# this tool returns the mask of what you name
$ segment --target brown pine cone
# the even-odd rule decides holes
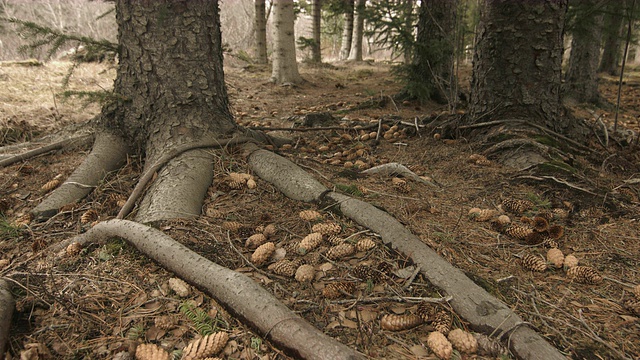
[[[315,270],[313,266],[305,264],[306,265],[302,265],[296,270],[295,275],[295,279],[299,282],[303,283],[304,282],[309,282],[313,280],[315,276]]]
[[[549,227],[549,223],[547,219],[543,217],[539,216],[535,216],[532,220],[532,225],[535,231],[540,232],[546,231]]]
[[[296,271],[299,265],[289,260],[285,259],[282,259],[272,264],[268,268],[269,270],[278,275],[289,277],[293,277],[296,273]]]
[[[448,334],[451,329],[452,319],[451,315],[449,311],[444,309],[436,311],[432,324],[435,330],[445,335]]]
[[[378,264],[377,269],[380,275],[379,275],[381,279],[385,277],[391,276],[390,275],[392,270],[392,266],[388,263],[384,262],[382,262]]]
[[[303,220],[305,221],[312,222],[317,220],[322,219],[322,215],[317,211],[313,210],[304,210],[299,213],[299,217]]]
[[[561,238],[564,234],[564,229],[562,226],[558,225],[552,225],[548,228],[547,233],[548,233],[550,238],[557,240]]]
[[[380,321],[380,325],[383,330],[398,331],[406,330],[422,324],[423,320],[418,315],[410,314],[404,314],[400,315],[392,314],[385,314]]]
[[[507,235],[520,240],[524,240],[534,232],[532,228],[512,223],[504,229],[504,233]]]
[[[422,318],[424,322],[428,323],[432,322],[435,316],[437,309],[434,305],[434,304],[427,302],[423,301],[418,304],[416,314]]]
[[[268,242],[259,246],[254,252],[251,257],[251,261],[257,266],[261,265],[268,261],[271,256],[275,251],[275,244],[272,242]]]
[[[318,247],[323,241],[323,237],[321,233],[317,232],[312,232],[314,233],[309,234],[304,238],[302,240],[298,245],[298,253],[304,254]]]
[[[339,297],[344,296],[344,293],[351,294],[355,291],[355,287],[354,283],[346,282],[337,282],[335,283],[331,283],[326,285],[322,290],[323,296],[329,299],[335,299]]]
[[[266,236],[262,233],[257,233],[259,234],[254,234],[247,238],[245,245],[248,248],[252,249],[257,247],[267,242],[267,236]]]
[[[337,260],[353,254],[355,253],[355,247],[348,243],[343,243],[338,245],[337,245],[330,248],[325,255],[328,259],[333,260]]]
[[[565,270],[567,270],[574,267],[578,265],[579,261],[575,255],[571,254],[570,254],[566,256],[564,260],[564,266]]]
[[[191,360],[202,359],[220,352],[226,345],[228,341],[228,334],[225,332],[217,332],[192,341],[183,349],[183,354],[181,359],[186,360]]]
[[[329,236],[328,236],[327,240],[330,244],[335,246],[344,242],[344,240],[343,238],[336,235],[331,235]]]
[[[135,359],[140,360],[169,360],[171,357],[165,350],[158,346],[154,344],[141,344],[136,347]]]
[[[371,238],[367,237],[361,239],[357,242],[355,246],[357,251],[360,252],[368,251],[369,250],[375,248],[376,244]]]
[[[455,329],[450,331],[448,335],[448,339],[451,343],[453,347],[462,353],[473,354],[477,352],[478,344],[476,338],[472,334],[465,331],[461,329]]]
[[[602,276],[594,268],[587,266],[575,266],[567,270],[567,276],[571,279],[577,282],[585,284],[597,284],[603,281]]]
[[[369,266],[365,265],[359,265],[355,267],[354,267],[352,271],[352,275],[357,278],[360,279],[365,282],[369,280],[375,281],[376,280],[378,276],[378,272],[377,272]]]
[[[552,264],[553,264],[555,268],[562,268],[562,267],[564,263],[564,255],[560,249],[556,248],[552,248],[547,251],[547,261]]]
[[[526,200],[512,199],[504,199],[501,205],[503,210],[511,213],[520,214],[532,208],[534,204],[530,201]]]
[[[335,235],[339,234],[342,230],[341,226],[338,224],[334,222],[330,221],[327,221],[322,223],[316,224],[312,227],[312,231],[320,233],[327,236],[331,235]]]
[[[427,345],[432,352],[440,359],[450,359],[452,355],[453,351],[452,345],[446,337],[446,336],[438,331],[430,332],[427,339]]]
[[[493,209],[489,209],[471,208],[473,209],[469,210],[469,214],[470,218],[478,222],[482,222],[490,220],[498,216],[499,215],[499,211]]]
[[[545,261],[541,258],[537,256],[530,254],[525,254],[521,260],[522,265],[524,268],[532,271],[541,272],[545,271],[547,269],[547,265]]]

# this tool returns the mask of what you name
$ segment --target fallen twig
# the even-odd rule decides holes
[[[394,296],[392,297],[372,297],[352,299],[347,299],[331,301],[332,303],[339,304],[348,304],[354,302],[363,304],[384,302],[413,303],[427,302],[432,303],[446,303],[452,300],[454,296],[449,296],[437,298],[425,297],[412,297]]]
[[[552,180],[556,182],[577,190],[582,191],[595,196],[604,197],[604,196],[572,184],[564,180],[558,179],[556,177],[552,176],[541,176],[521,175],[523,176],[519,176],[516,178],[525,179],[530,179],[539,181],[548,180]]]
[[[369,175],[374,174],[382,174],[391,176],[394,175],[400,175],[406,178],[425,184],[435,187],[441,187],[440,185],[434,182],[425,179],[419,176],[405,166],[401,164],[397,163],[387,163],[370,168],[363,171],[360,173]]]
[[[73,144],[76,143],[79,145],[84,145],[90,143],[93,138],[93,135],[84,135],[82,136],[65,139],[57,142],[31,150],[0,160],[0,167],[7,166],[20,161],[29,159],[34,157],[51,151],[60,149]]]

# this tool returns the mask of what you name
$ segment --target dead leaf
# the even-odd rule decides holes
[[[393,274],[398,277],[402,279],[407,279],[411,277],[415,271],[416,270],[416,266],[409,266],[404,268],[403,268],[393,271]]]
[[[166,333],[166,331],[157,327],[154,325],[149,328],[145,333],[147,340],[152,341],[156,341],[162,338]]]
[[[410,346],[410,351],[417,357],[421,358],[422,357],[426,357],[430,354],[429,353],[422,345],[415,345],[411,347]]]
[[[327,262],[327,263],[320,265],[319,270],[324,271],[322,272],[327,272],[333,269],[334,268],[333,264]]]

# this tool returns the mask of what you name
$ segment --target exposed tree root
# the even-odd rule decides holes
[[[84,135],[82,136],[65,139],[57,142],[27,151],[23,153],[7,157],[0,160],[0,167],[7,166],[20,161],[26,160],[45,153],[72,145],[79,146],[83,146],[89,144],[92,139],[93,139],[93,135]]]
[[[142,195],[147,186],[154,177],[155,173],[172,160],[186,152],[192,150],[207,148],[217,148],[241,144],[253,140],[252,138],[242,137],[221,140],[217,139],[209,139],[199,142],[185,144],[164,155],[153,164],[145,170],[125,204],[117,215],[118,220],[126,217],[134,207],[135,203]],[[188,189],[192,184],[185,184],[182,177],[183,174],[176,174],[179,178],[179,183],[183,185]],[[183,217],[187,215],[184,210],[180,210],[173,210],[179,212],[178,216],[172,217]],[[204,161],[210,161],[204,152],[199,152],[199,158],[205,157]],[[210,185],[211,176],[204,181],[207,187]],[[209,171],[205,171],[204,176],[212,175],[213,169]],[[178,209],[188,209],[193,208],[193,206],[182,206]],[[196,204],[198,211],[194,215],[199,215],[199,208],[202,204]],[[198,197],[191,196],[192,200]],[[163,213],[167,211],[165,207]],[[198,184],[203,182],[199,180]],[[194,164],[191,166],[198,166]]]
[[[5,280],[0,278],[0,358],[4,358],[7,342],[9,338],[9,330],[11,323],[12,316],[15,306],[15,301],[11,293],[9,283]]]
[[[403,165],[398,163],[387,163],[370,168],[363,171],[360,173],[367,174],[382,174],[391,176],[392,175],[399,175],[417,182],[423,183],[435,187],[441,187],[437,183],[427,180],[419,176],[409,169]]]
[[[533,330],[505,304],[493,297],[467,277],[459,270],[440,257],[395,219],[385,212],[365,202],[340,194],[329,191],[311,176],[290,161],[268,151],[256,150],[249,157],[249,164],[254,172],[263,179],[273,184],[291,199],[306,201],[324,201],[338,208],[340,212],[362,225],[381,235],[382,239],[406,255],[412,258],[431,282],[453,297],[451,304],[460,316],[471,323],[472,329],[491,335],[496,335],[503,341],[508,340],[510,348],[520,359],[566,359],[563,355]]]
[[[108,172],[118,169],[125,161],[126,155],[129,150],[127,146],[121,138],[116,136],[104,133],[101,133],[97,135],[92,151],[83,162],[69,177],[61,186],[56,189],[31,211],[35,217],[40,220],[48,218],[56,214],[59,208],[66,204],[73,203],[81,199],[90,193],[95,188]]]
[[[199,255],[158,230],[139,223],[126,220],[114,219],[97,224],[87,232],[71,239],[71,242],[88,243],[100,242],[114,236],[125,239],[145,254],[190,283],[207,290],[215,299],[229,309],[231,313],[255,328],[264,336],[296,357],[306,359],[365,359],[361,354],[321,332],[289,309],[253,280],[242,274],[218,265]],[[58,250],[62,246],[57,246],[51,250]]]

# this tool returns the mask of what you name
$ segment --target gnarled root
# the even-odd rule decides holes
[[[321,332],[289,309],[249,277],[218,265],[199,255],[158,230],[139,223],[126,220],[113,219],[98,224],[85,233],[73,238],[72,242],[88,243],[102,241],[110,237],[119,237],[128,241],[142,252],[185,280],[208,291],[216,300],[227,307],[231,312],[257,329],[265,336],[282,348],[286,349],[295,357],[307,359],[365,359],[361,354]],[[64,243],[50,249],[58,251]]]
[[[58,209],[64,205],[75,202],[83,198],[93,190],[108,172],[118,169],[125,162],[127,154],[129,150],[125,142],[119,137],[105,133],[101,133],[97,135],[92,151],[83,162],[69,177],[62,185],[55,190],[31,211],[38,220],[49,218],[57,213]]]
[[[9,337],[9,330],[11,323],[12,316],[15,306],[15,301],[10,291],[9,283],[5,279],[0,279],[0,358],[4,358],[4,354],[6,349],[6,345]]]

